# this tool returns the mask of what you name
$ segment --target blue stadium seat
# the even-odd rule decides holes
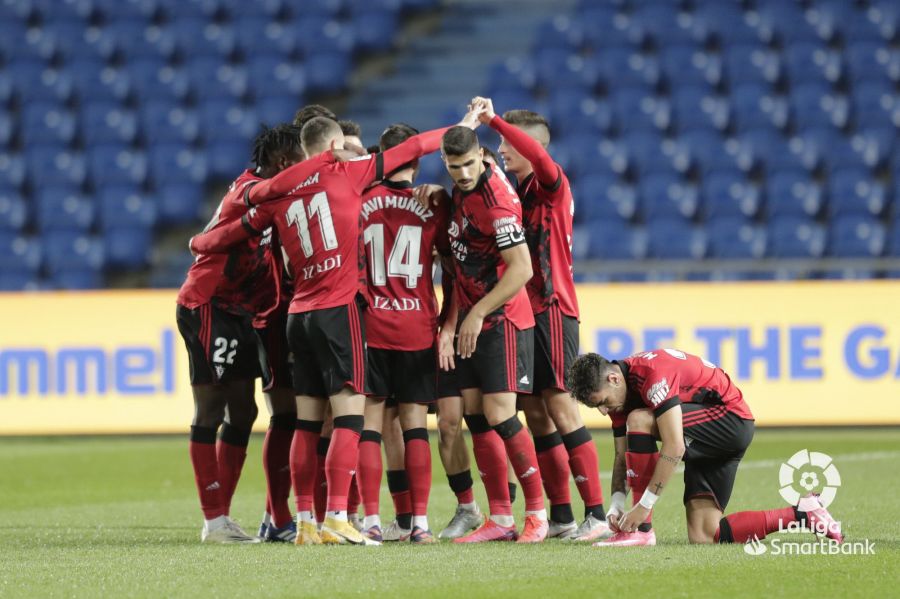
[[[888,255],[896,257],[900,257],[900,218],[895,218],[888,233],[887,250]]]
[[[176,224],[181,225],[194,223],[200,218],[204,197],[203,185],[189,182],[172,182],[164,181],[157,185],[156,193],[159,215],[159,223],[164,224]]]
[[[211,18],[215,15],[220,3],[215,0],[156,0],[168,20],[174,22],[190,18],[201,18],[206,19]]]
[[[535,49],[550,48],[570,52],[579,50],[583,46],[585,32],[581,21],[573,19],[566,15],[559,15],[540,24],[535,33]]]
[[[254,105],[256,109],[258,117],[261,123],[272,124],[284,122],[291,122],[296,111],[304,103],[303,96],[287,95],[285,96],[270,96],[257,99]]]
[[[207,142],[206,150],[208,174],[210,178],[227,180],[232,178],[248,166],[248,142],[243,140],[223,140]]]
[[[634,220],[637,209],[637,195],[634,188],[627,184],[620,183],[614,175],[604,174],[590,174],[584,176],[579,180],[575,200],[575,217],[579,222],[604,223]]]
[[[623,149],[627,157],[629,167],[639,173],[644,174],[657,171],[669,172],[674,170],[662,150],[663,140],[660,135],[652,131],[635,131],[622,136],[619,140],[618,146]],[[601,143],[601,155],[605,144]],[[611,158],[615,160],[616,156],[612,154]]]
[[[608,102],[599,101],[587,94],[579,94],[570,89],[559,93],[551,94],[548,100],[548,119],[553,132],[554,138],[580,134],[589,135],[595,138],[602,133],[607,133],[611,130],[614,120],[612,108]]]
[[[789,112],[787,99],[769,91],[767,86],[758,84],[735,85],[732,95],[734,121],[738,131],[748,131],[762,127],[773,128],[783,131],[787,129]]]
[[[45,254],[44,262],[50,275],[68,270],[91,270],[100,271],[105,265],[105,256],[103,246],[97,238],[77,233],[65,233],[57,231],[43,233],[40,242]]]
[[[128,62],[138,59],[147,58],[168,58],[175,52],[175,41],[173,36],[163,36],[159,33],[158,28],[151,30],[149,22],[141,17],[130,16],[113,20],[107,23],[103,31],[104,43],[112,52]],[[148,36],[159,43],[154,44]]]
[[[563,149],[568,156],[568,166],[572,171],[572,175],[585,175],[593,173],[611,174],[613,171],[607,161],[600,154],[600,144],[598,136],[592,133],[566,135],[563,139],[556,139],[553,144],[559,149]],[[627,164],[627,160],[623,166],[623,171]]]
[[[15,153],[0,150],[0,189],[19,189],[24,183],[26,174],[25,161],[22,155]]]
[[[651,131],[666,130],[671,120],[671,107],[668,101],[661,97],[657,96],[649,89],[642,87],[626,87],[616,91],[612,98],[612,104],[616,117],[616,123],[622,131]]]
[[[709,240],[709,254],[711,258],[726,259],[760,259],[765,256],[767,241],[766,231],[764,227],[752,224],[743,218],[726,217],[709,220],[707,228]]]
[[[219,101],[209,101],[203,107],[200,115],[203,135],[208,145],[218,141],[235,141],[250,142],[258,132],[260,122],[255,110],[232,101],[224,99]]]
[[[697,188],[691,184],[682,180],[675,175],[667,173],[653,173],[641,178],[639,184],[642,212],[648,221],[667,219],[671,221],[682,219],[683,223],[690,221],[696,216],[699,202]]]
[[[530,91],[534,89],[536,82],[536,76],[533,63],[529,60],[518,57],[511,57],[503,61],[495,63],[490,67],[488,74],[488,89],[489,93],[505,89],[517,89],[523,91]]]
[[[635,6],[632,16],[644,29],[647,35],[655,41],[659,46],[668,46],[674,44],[692,42],[701,34],[693,29],[693,20],[686,17],[685,13],[679,10],[675,3],[642,3]]]
[[[824,45],[807,42],[791,43],[785,50],[785,61],[786,73],[792,85],[797,85],[807,83],[822,83],[827,82],[833,84],[840,80],[842,73],[842,62],[840,53]]]
[[[28,148],[26,155],[30,182],[35,186],[56,185],[82,185],[87,177],[87,169],[84,156],[80,152],[69,150],[63,147],[54,145],[35,145]]]
[[[25,103],[36,101],[47,101],[66,102],[71,98],[74,86],[71,76],[65,71],[50,67],[44,61],[38,59],[34,60],[19,60],[5,66],[11,77],[20,102]]]
[[[809,83],[793,88],[790,99],[791,109],[797,126],[801,129],[829,126],[843,128],[849,120],[849,102],[846,97],[832,92],[824,84]]]
[[[99,193],[100,221],[105,230],[119,227],[152,228],[157,222],[157,209],[152,199],[145,197],[140,188],[134,185],[112,185],[102,188]]]
[[[573,89],[577,92],[588,92],[595,88],[600,78],[600,73],[598,64],[579,55],[566,52],[562,50],[546,49],[538,52],[535,57],[535,67],[537,82],[546,89]]]
[[[350,70],[350,61],[347,54],[339,51],[330,53],[322,52],[309,57],[305,63],[307,74],[307,81],[310,91],[321,93],[331,93],[339,91],[346,86]]]
[[[286,58],[295,51],[298,45],[298,39],[290,23],[283,23],[258,16],[254,18],[242,19],[238,35],[237,46],[245,56],[254,56],[261,52],[265,54],[276,54]]]
[[[355,48],[360,51],[386,51],[392,48],[395,42],[398,28],[398,21],[396,12],[388,12],[381,10],[363,10],[353,13],[348,34],[353,36],[355,43]]]
[[[147,228],[139,227],[135,228],[114,228],[106,230],[102,236],[102,242],[105,250],[108,266],[115,268],[141,268],[146,266],[149,262],[153,238],[152,231]]]
[[[151,23],[138,32],[131,31],[136,37],[130,48],[125,51],[129,59],[134,58],[147,58],[156,57],[170,60],[174,58],[178,47],[176,37],[173,31],[168,25]]]
[[[679,88],[683,86],[696,86],[715,87],[721,83],[723,70],[720,56],[704,51],[692,43],[667,47],[661,58],[661,68],[671,88]]]
[[[587,257],[596,259],[615,260],[639,260],[647,257],[648,245],[648,236],[646,230],[642,227],[624,227],[618,223],[600,223],[592,226],[590,236],[588,240]]]
[[[746,178],[737,170],[712,171],[703,179],[702,192],[705,218],[736,218],[751,219],[756,217],[760,211],[761,199],[760,190],[756,184]]]
[[[280,97],[293,96],[295,105],[294,110],[302,104],[300,99],[306,90],[306,75],[302,62],[295,62],[278,55],[268,54],[254,57],[253,63],[247,74],[249,88],[253,91],[258,102],[274,96]]]
[[[150,58],[144,58],[139,60],[132,61],[129,65],[129,72],[132,78],[133,90],[136,97],[143,101],[155,99],[170,100],[182,100],[186,99],[191,89],[190,77],[184,68],[174,67],[165,64],[162,60]]]
[[[849,74],[853,81],[857,85],[863,82],[881,82],[886,84],[891,80],[886,65],[890,57],[890,49],[876,39],[867,39],[854,42],[847,46],[845,53]]]
[[[201,101],[229,98],[239,99],[246,95],[248,88],[248,70],[242,66],[229,64],[216,57],[201,57],[193,60],[188,68],[196,97]]]
[[[196,151],[184,145],[172,143],[152,146],[149,150],[150,166],[152,177],[157,182],[167,181],[178,182],[188,182],[201,183],[205,181],[208,171],[207,161],[204,153]]]
[[[864,165],[862,157],[854,151],[850,143],[840,131],[829,126],[805,130],[790,140],[789,147],[791,153],[798,157],[805,168],[812,169],[817,167],[834,168],[849,166]]]
[[[716,40],[720,45],[752,43],[757,42],[759,36],[746,22],[741,7],[735,3],[721,2],[705,2],[696,7],[693,16],[698,33],[701,37]]]
[[[6,274],[13,273],[19,273],[31,276],[35,276],[41,267],[42,256],[46,249],[37,239],[16,234],[0,233],[0,273]]]
[[[776,220],[785,217],[814,217],[821,211],[823,203],[823,193],[821,187],[807,172],[800,170],[788,170],[771,173],[767,179],[766,187],[767,211],[770,220]]]
[[[871,176],[866,169],[858,168],[844,168],[830,172],[828,177],[829,193],[828,211],[833,218],[847,215],[880,217],[884,212],[886,204],[886,192],[883,184]]]
[[[68,65],[73,78],[74,90],[81,102],[123,102],[128,99],[131,92],[131,77],[129,73],[133,72],[131,68],[123,69],[109,67],[94,59],[81,59]]]
[[[200,134],[200,120],[195,110],[183,107],[168,100],[157,100],[146,102],[140,113],[144,138],[149,144],[177,142],[190,143],[196,141]]]
[[[858,154],[865,165],[871,169],[875,169],[884,166],[888,161],[893,151],[896,132],[894,128],[888,127],[878,128],[860,128],[850,139],[851,148]]]
[[[691,163],[704,172],[715,170],[734,168],[736,163],[726,150],[724,140],[717,132],[709,130],[692,130],[680,135],[677,142],[690,156]]]
[[[4,107],[9,106],[15,94],[15,90],[11,75],[5,70],[0,70],[0,107]]]
[[[28,218],[28,207],[24,198],[16,192],[0,190],[0,234],[14,233],[18,233],[23,230]]]
[[[108,22],[116,22],[126,18],[151,18],[158,6],[157,0],[91,0],[94,10],[97,14],[97,16]]]
[[[243,24],[245,20],[262,14],[271,18],[279,16],[290,3],[283,0],[259,0],[253,3],[239,2],[229,2],[225,7],[231,20],[236,24]],[[304,12],[323,11],[328,11],[327,15],[332,15],[341,8],[341,1],[324,1],[312,2],[303,7]]]
[[[580,22],[593,24],[583,29],[584,45],[595,50],[607,47],[624,46],[631,45],[638,47],[645,41],[646,33],[639,23],[627,15],[620,12],[615,12],[610,6],[595,5],[582,8],[578,15]]]
[[[647,227],[649,257],[664,259],[702,259],[706,256],[707,238],[704,228],[687,225],[683,220],[677,219],[669,220],[664,219],[650,221]]]
[[[769,251],[771,256],[778,258],[817,258],[822,256],[826,248],[826,232],[824,227],[809,219],[785,217],[769,221],[768,228]]]
[[[768,44],[776,40],[782,44],[791,41],[816,42],[820,41],[814,30],[807,22],[804,15],[802,6],[798,3],[779,0],[769,0],[756,2],[756,10],[751,13],[751,19],[761,39]]]
[[[727,97],[715,95],[703,87],[693,86],[684,86],[679,88],[673,93],[672,104],[674,116],[673,120],[679,131],[709,128],[722,131],[728,126],[730,120],[731,108]]]
[[[103,102],[96,102],[82,105],[81,120],[82,137],[87,144],[92,145],[111,143],[119,143],[130,144],[135,140],[138,130],[137,114],[133,111],[122,107],[117,103]]]
[[[38,283],[38,275],[32,274],[27,272],[17,271],[12,272],[3,270],[0,274],[0,291],[8,292],[13,291],[17,291],[36,290]]]
[[[837,257],[866,258],[880,257],[884,252],[886,241],[886,233],[884,225],[875,218],[863,216],[845,216],[833,219],[829,227],[830,254]]]
[[[851,100],[857,126],[864,128],[870,128],[874,127],[885,128],[900,126],[900,104],[889,83],[879,82],[865,82],[854,87],[851,93]]]
[[[725,62],[727,74],[732,86],[739,83],[774,84],[779,80],[782,70],[781,62],[778,53],[757,44],[745,44],[730,46],[725,52]]]
[[[93,147],[89,150],[90,160],[91,178],[95,186],[104,186],[114,184],[142,184],[147,176],[147,158],[143,151],[131,149],[123,145],[105,144]]]
[[[587,58],[588,68],[596,71],[609,90],[617,90],[624,87],[653,87],[657,85],[661,77],[659,65],[656,59],[649,55],[645,55],[629,47],[621,47],[611,46],[599,49],[597,53]]]
[[[193,60],[198,57],[209,56],[227,57],[232,54],[237,45],[235,31],[232,27],[220,25],[202,17],[184,17],[175,21],[168,26],[174,36],[177,47],[182,56],[189,57]]]
[[[61,186],[62,187],[44,187],[36,195],[37,215],[37,225],[40,230],[45,232],[52,231],[87,233],[94,224],[96,211],[94,203],[79,193],[77,188]]]
[[[23,140],[26,145],[43,144],[69,145],[75,137],[77,121],[73,113],[57,103],[33,102],[23,106]]]
[[[896,40],[900,31],[900,9],[893,0],[874,0],[870,3],[871,7],[869,17],[875,23],[882,38],[886,40]]]
[[[732,156],[740,169],[746,172],[756,168],[772,169],[798,165],[797,160],[790,155],[787,142],[776,130],[762,128],[747,131],[730,140],[726,144],[726,149]]]
[[[291,26],[294,35],[298,36],[297,44],[299,49],[305,58],[309,59],[320,53],[329,54],[349,55],[353,51],[355,42],[354,30],[337,20],[311,17],[304,15],[298,20],[292,21]]]

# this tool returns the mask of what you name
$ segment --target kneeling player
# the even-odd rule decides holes
[[[814,530],[825,530],[828,537],[839,542],[843,539],[840,528],[815,495],[808,495],[798,506],[764,511],[741,512],[722,517],[730,498],[738,466],[753,437],[755,421],[741,393],[723,370],[700,358],[674,349],[655,349],[617,361],[608,361],[596,354],[580,356],[569,370],[569,383],[579,401],[610,416],[616,433],[616,463],[614,469],[613,489],[624,489],[626,463],[634,502],[632,509],[623,514],[624,494],[615,493],[608,521],[618,534],[594,546],[624,546],[655,545],[656,541],[650,519],[652,509],[680,461],[685,460],[685,490],[684,495],[689,540],[693,543],[743,543],[754,538],[760,539],[788,524],[798,522]],[[656,439],[663,445],[657,453]]]

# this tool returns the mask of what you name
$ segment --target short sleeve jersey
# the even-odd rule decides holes
[[[260,236],[245,240],[225,254],[201,254],[191,266],[176,302],[190,309],[212,302],[227,312],[262,317],[277,305],[280,279],[280,264],[272,250],[272,236],[270,228]],[[218,224],[240,219],[248,210],[242,199],[246,187],[261,180],[257,175],[247,169],[233,182],[204,230],[210,230]]]
[[[573,276],[572,242],[574,202],[569,181],[561,168],[557,165],[559,179],[549,188],[540,183],[533,173],[523,180],[517,189],[521,200],[526,238],[532,258],[534,275],[526,286],[530,302],[535,313],[541,313],[557,302],[562,313],[577,319],[579,312]]]
[[[248,212],[244,221],[246,227],[257,233],[272,225],[276,227],[294,279],[294,293],[288,312],[298,313],[346,305],[352,302],[357,293],[365,292],[361,285],[365,278],[360,252],[360,234],[362,193],[370,182],[383,176],[383,167],[380,153],[345,162],[323,164],[281,199],[259,204]]]
[[[526,243],[522,223],[521,205],[518,197],[507,179],[485,163],[485,170],[472,192],[463,192],[454,186],[451,218],[448,231],[451,250],[455,260],[456,282],[455,287],[458,297],[461,322],[467,312],[495,287],[507,268],[501,256],[501,251]],[[484,319],[483,330],[493,327],[504,318],[520,330],[534,327],[534,315],[524,287],[512,299]]]
[[[657,418],[673,407],[685,403],[698,403],[730,412],[744,419],[752,420],[753,416],[739,389],[722,369],[699,357],[674,349],[655,349],[634,355],[617,362],[625,375],[627,391],[625,408],[621,414],[611,414],[614,429],[624,427],[628,413],[636,409],[650,408]]]
[[[438,235],[447,235],[447,206],[424,208],[413,197],[412,183],[385,181],[365,192],[362,207],[362,227],[367,259],[367,284],[370,304],[365,316],[367,345],[376,348],[407,351],[422,350],[433,346],[437,327],[437,302],[432,278],[433,252]]]

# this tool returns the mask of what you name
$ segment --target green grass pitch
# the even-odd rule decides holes
[[[156,597],[421,596],[658,597],[884,597],[900,595],[900,431],[884,429],[759,431],[740,469],[730,511],[784,506],[778,492],[778,465],[803,447],[830,454],[841,472],[842,484],[831,510],[851,540],[873,541],[876,555],[749,556],[741,546],[689,546],[686,541],[680,479],[662,497],[654,514],[659,546],[609,551],[552,541],[534,547],[515,544],[359,547],[300,547],[266,544],[251,546],[206,546],[199,544],[201,517],[188,458],[186,437],[100,438],[0,438],[0,597]],[[231,514],[249,530],[255,530],[264,505],[263,476],[260,463],[261,437],[255,436]],[[430,521],[437,530],[451,517],[455,502],[436,456]],[[612,442],[609,432],[597,433],[603,470],[610,469]],[[392,505],[385,489],[382,501],[383,518],[389,519]],[[582,507],[573,488],[573,505],[577,514]],[[479,502],[485,507],[482,485],[476,484]],[[521,524],[521,498],[515,506]]]

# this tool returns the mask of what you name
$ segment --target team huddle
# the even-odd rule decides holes
[[[787,509],[724,515],[739,463],[753,436],[753,417],[740,392],[720,368],[681,351],[653,349],[612,363],[593,353],[578,357],[579,319],[571,253],[574,204],[567,176],[549,155],[550,128],[544,117],[523,109],[496,115],[490,99],[475,97],[459,125],[420,133],[405,123],[388,126],[376,147],[363,149],[358,127],[316,104],[300,109],[293,122],[262,131],[253,146],[253,169],[243,172],[232,184],[208,226],[189,243],[196,259],[179,294],[176,318],[188,351],[195,409],[190,438],[190,454],[204,518],[201,540],[221,543],[278,542],[377,545],[387,541],[475,543],[493,541],[540,542],[549,537],[608,546],[655,545],[650,511],[679,463],[685,461],[685,505],[691,542],[743,542],[797,521],[841,540],[839,527],[814,495]],[[254,379],[261,376],[271,419],[262,450],[268,495],[259,535],[248,535],[229,515],[256,413]],[[427,520],[433,469],[426,421],[429,410],[437,414],[440,457],[459,506],[449,524],[435,536]],[[616,446],[609,511],[605,513],[596,445],[581,419],[576,400],[611,416]],[[439,150],[454,186],[449,193],[435,185],[416,185],[419,157]],[[471,432],[472,448],[488,500],[487,516],[476,504],[462,421]],[[474,133],[483,123],[500,133],[499,152],[506,174]],[[379,498],[384,462],[396,517],[382,527]],[[585,507],[582,521],[576,521],[568,488],[572,477]],[[521,531],[512,516],[512,503],[520,486],[526,513]],[[438,303],[431,273],[441,266],[443,299]],[[626,486],[632,491],[633,507],[625,511]],[[296,515],[288,504],[293,489]]]

